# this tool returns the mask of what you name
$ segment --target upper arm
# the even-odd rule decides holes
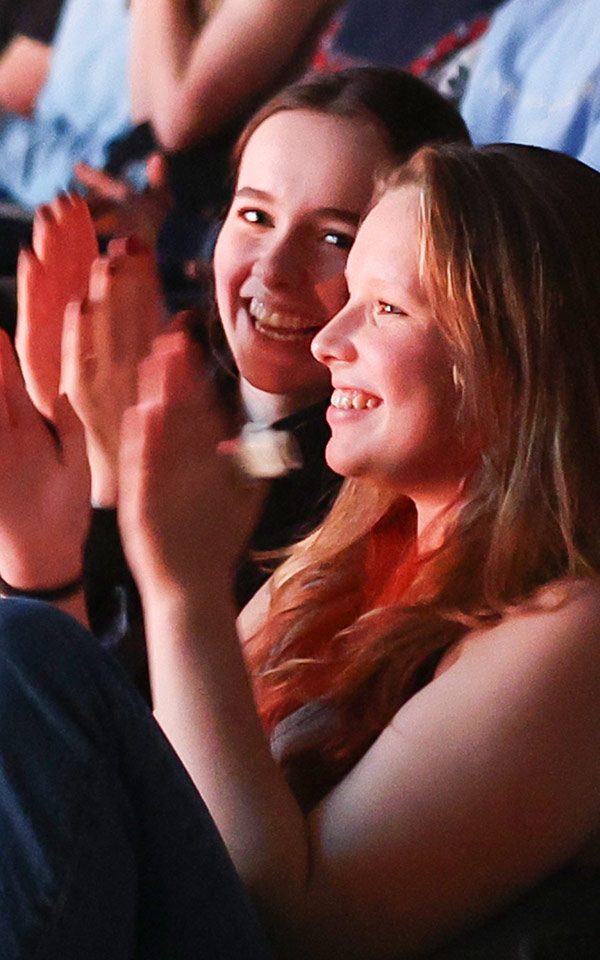
[[[259,589],[243,608],[237,619],[237,627],[238,635],[242,644],[256,634],[263,625],[267,617],[270,605],[272,585],[272,578],[269,578]]]
[[[46,79],[51,59],[51,48],[41,41],[19,34],[13,38],[0,56],[0,109],[7,111],[29,115],[35,107],[38,95]]]
[[[600,804],[600,601],[589,596],[561,611],[529,614],[486,632],[469,645],[455,663],[406,704],[350,774],[325,799],[310,817],[313,865],[307,908],[313,930],[321,931],[323,941],[341,937],[345,957],[385,957],[403,949],[424,948],[500,908],[506,901],[572,856],[599,822]]]

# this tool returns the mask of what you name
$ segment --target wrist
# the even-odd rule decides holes
[[[79,593],[83,587],[83,575],[81,570],[77,575],[67,580],[51,585],[46,584],[35,586],[30,585],[24,586],[16,586],[6,581],[0,576],[0,595],[4,597],[17,597],[42,600],[49,602],[54,602],[68,599]]]
[[[237,612],[232,592],[228,585],[222,585],[222,588],[207,590],[205,584],[203,589],[194,591],[171,585],[161,584],[140,592],[145,614],[155,622],[161,622],[180,629],[196,630],[208,626],[213,626],[216,622],[223,623],[236,622]]]

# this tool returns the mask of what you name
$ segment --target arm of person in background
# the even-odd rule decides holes
[[[17,325],[15,343],[29,395],[37,408],[44,416],[51,418],[59,390],[62,333],[65,308],[70,301],[83,299],[87,292],[91,265],[98,252],[95,230],[85,202],[76,195],[59,197],[50,204],[39,208],[34,218],[32,249],[21,251],[17,271]]]
[[[30,400],[12,347],[4,330],[0,332],[0,576],[13,590],[37,593],[57,590],[68,584],[79,584],[73,593],[55,603],[86,624],[86,619],[81,581],[84,542],[89,524],[89,472],[82,426],[65,397],[55,400],[49,426]]]
[[[199,2],[194,10],[189,0],[132,0],[132,42],[130,67],[133,115],[136,122],[150,121],[158,140],[167,151],[178,150],[220,129],[258,95],[270,89],[277,79],[291,69],[318,28],[338,5],[339,0],[259,0],[224,0],[209,19],[201,13],[203,5]]]
[[[0,110],[29,116],[34,108],[39,94],[46,80],[52,55],[52,43],[63,0],[27,0],[26,4],[18,0],[3,0],[0,4],[0,29],[3,40],[3,48],[0,54]]]
[[[40,40],[17,34],[0,54],[0,110],[7,111],[28,116],[32,113],[39,93],[46,79],[51,59],[51,48]]]

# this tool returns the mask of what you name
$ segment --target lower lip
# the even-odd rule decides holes
[[[275,329],[272,334],[270,330],[266,330],[259,328],[254,322],[254,328],[257,333],[267,339],[277,343],[291,344],[305,344],[311,341],[317,331],[316,329],[302,333],[283,330],[279,331]]]
[[[276,345],[306,347],[312,340],[321,327],[317,325],[305,332],[299,331],[287,331],[283,328],[281,331],[282,336],[276,336],[278,331],[277,328],[273,328],[274,335],[271,335],[270,331],[261,329],[257,326],[257,320],[250,313],[246,307],[244,309],[247,319],[255,333],[264,340]],[[291,336],[287,336],[288,332]]]

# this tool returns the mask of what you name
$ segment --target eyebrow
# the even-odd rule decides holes
[[[275,199],[272,195],[265,191],[249,187],[243,187],[235,192],[235,198],[239,197],[243,198],[246,197],[254,199],[273,200]]]
[[[334,219],[345,222],[352,226],[357,227],[361,219],[361,214],[346,209],[334,207],[322,207],[317,209],[313,212],[322,217]],[[248,187],[243,187],[235,192],[235,198],[241,198],[256,199],[271,202],[275,202],[275,197],[271,194],[267,192],[256,188]]]
[[[393,280],[388,280],[384,277],[379,276],[372,278],[373,287],[378,289],[381,294],[381,298],[400,307],[406,307],[408,312],[415,308],[419,310],[430,306],[429,301],[421,286],[416,287],[412,286],[399,288],[397,283]],[[344,271],[344,276],[347,284],[348,282],[348,267]]]

